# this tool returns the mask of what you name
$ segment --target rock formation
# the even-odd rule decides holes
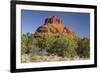
[[[55,37],[59,37],[62,33],[65,37],[75,38],[74,37],[76,38],[76,34],[75,33],[71,28],[64,26],[62,19],[55,16],[50,17],[52,16],[50,16],[46,18],[43,25],[37,28],[36,32],[35,33],[35,37],[40,37],[45,33],[49,32],[52,33]]]

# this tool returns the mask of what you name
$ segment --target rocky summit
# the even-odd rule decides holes
[[[77,37],[74,31],[70,28],[66,26],[64,26],[64,24],[61,18],[54,16],[51,16],[47,17],[42,25],[38,27],[35,33],[35,37],[40,37],[45,33],[50,33],[48,32],[52,33],[55,37],[59,37],[62,33],[65,37],[76,38]]]

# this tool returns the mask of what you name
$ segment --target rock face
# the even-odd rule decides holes
[[[71,37],[72,38],[76,37],[76,34],[75,33],[71,28],[64,26],[62,19],[55,16],[50,17],[52,16],[50,16],[46,18],[43,25],[38,28],[37,29],[35,33],[35,37],[40,37],[45,33],[49,32],[52,33],[55,37],[59,37],[62,33],[65,37]]]

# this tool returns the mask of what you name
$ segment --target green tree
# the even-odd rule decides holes
[[[65,50],[66,47],[67,49],[67,40],[63,38],[65,37],[58,37],[60,38],[56,38],[56,40],[53,45],[50,51],[52,53],[60,56],[64,56]]]
[[[67,47],[65,51],[65,56],[69,57],[73,57],[76,56],[76,52],[77,46],[78,48],[77,41],[74,39],[70,38],[68,39],[67,40]]]
[[[27,47],[28,39],[27,35],[23,34],[21,37],[21,53],[23,54],[27,52]]]
[[[89,38],[83,38],[79,41],[78,46],[77,52],[79,56],[85,58],[89,58],[90,56],[90,42]]]
[[[77,42],[73,39],[66,39],[65,37],[61,36],[58,38],[57,38],[52,47],[50,51],[52,53],[56,54],[60,56],[67,57],[72,57],[76,55],[76,51],[75,50],[77,47]]]
[[[40,49],[41,47],[41,50],[45,50],[48,51],[52,45],[55,39],[54,38],[52,34],[50,33],[45,33],[42,38],[38,39],[38,45]]]
[[[21,50],[22,54],[25,53],[29,53],[34,50],[35,50],[35,48],[37,45],[37,40],[38,39],[34,38],[34,35],[30,33],[26,33],[28,34],[23,34],[21,37]]]

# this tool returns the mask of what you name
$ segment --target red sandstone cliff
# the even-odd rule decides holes
[[[36,33],[35,31],[35,36],[38,37],[42,36],[44,34],[42,33],[51,32],[55,37],[59,37],[60,34],[64,34],[65,37],[75,38],[74,37],[76,38],[76,34],[75,33],[71,28],[64,26],[62,19],[55,16],[50,17],[52,16],[50,16],[46,18],[43,25],[37,28]]]

